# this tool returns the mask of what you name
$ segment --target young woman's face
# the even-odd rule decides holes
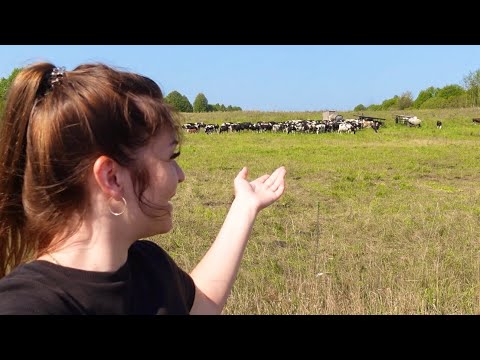
[[[149,185],[143,194],[144,201],[157,207],[162,207],[162,210],[153,209],[146,208],[147,214],[153,212],[158,217],[149,217],[145,215],[140,215],[144,220],[145,231],[148,232],[143,236],[149,236],[170,231],[173,225],[172,220],[172,215],[173,207],[170,201],[176,193],[177,185],[181,182],[185,180],[185,175],[175,159],[179,155],[178,142],[174,131],[166,128],[161,130],[159,134],[154,137],[145,148],[141,149],[138,153],[138,160],[144,164],[150,175],[150,181]]]

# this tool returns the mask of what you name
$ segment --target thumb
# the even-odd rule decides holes
[[[237,178],[246,179],[247,179],[248,173],[248,169],[247,167],[243,167],[240,171],[237,176]]]

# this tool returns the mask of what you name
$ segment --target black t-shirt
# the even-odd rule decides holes
[[[191,277],[176,265],[174,261],[159,245],[147,240],[138,240],[130,247],[126,263],[115,272],[102,272],[88,271],[65,267],[45,261],[38,260],[19,266],[0,281],[0,314],[82,314],[89,315],[100,314],[109,315],[132,314],[188,314],[193,304],[195,293],[195,286]]]

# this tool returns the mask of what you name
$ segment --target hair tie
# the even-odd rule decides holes
[[[49,84],[52,89],[55,85],[56,84],[60,82],[61,78],[63,78],[65,75],[65,71],[66,71],[65,67],[61,66],[63,67],[55,67],[52,71],[49,78]]]

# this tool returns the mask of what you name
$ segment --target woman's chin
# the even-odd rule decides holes
[[[158,234],[162,234],[167,233],[171,231],[173,227],[173,223],[170,221],[171,222],[167,224],[167,223],[162,224],[161,229],[160,228]]]
[[[141,236],[141,238],[151,237],[157,235],[161,234],[165,234],[172,230],[173,226],[173,224],[171,223],[163,222],[160,224],[156,224],[152,226],[147,230],[149,231],[144,231]]]
[[[170,203],[162,212],[161,216],[155,218],[153,217],[148,219],[147,222],[143,228],[143,236],[145,237],[168,233],[168,232],[172,230],[173,226],[173,217],[172,210],[173,212],[173,207]]]
[[[163,218],[157,222],[154,226],[155,226],[156,234],[162,234],[167,233],[172,230],[173,226],[173,223],[172,218],[170,215],[168,218],[166,217]]]

